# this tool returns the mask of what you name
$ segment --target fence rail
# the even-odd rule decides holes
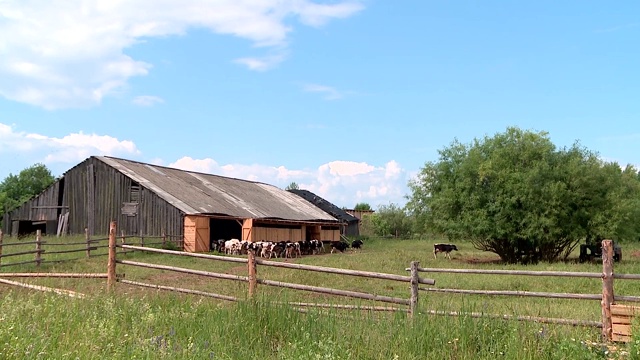
[[[496,270],[474,269],[457,269],[435,268],[418,268],[418,272],[447,273],[481,274],[502,275],[518,275],[529,276],[558,277],[568,277],[591,278],[602,278],[603,274],[601,273],[577,272],[555,271],[534,271],[512,270]],[[410,270],[408,267],[406,271]]]
[[[207,292],[201,291],[182,288],[174,287],[152,284],[122,279],[119,282],[130,285],[142,287],[152,288],[160,290],[166,290],[170,291],[190,294],[194,295],[198,295],[208,297],[224,300],[231,301],[237,301],[239,300],[235,297]]]
[[[316,272],[320,272],[338,274],[354,276],[389,280],[403,282],[410,282],[411,278],[410,276],[364,271],[353,270],[318,266],[299,264],[286,263],[257,259],[254,261],[259,265],[284,268],[302,270],[307,270]],[[431,279],[420,278],[419,283],[423,284],[434,285],[435,281]]]
[[[115,260],[113,265],[118,264],[164,270],[230,280],[249,282],[248,297],[254,296],[257,285],[270,286],[317,293],[368,300],[387,303],[410,306],[404,310],[412,314],[416,307],[417,298],[412,297],[408,299],[369,293],[278,281],[258,278],[257,273],[257,265],[317,272],[403,282],[411,285],[412,292],[416,291],[418,284],[434,285],[435,281],[431,279],[420,278],[417,272],[411,276],[365,271],[296,264],[257,259],[253,251],[249,251],[248,259],[242,258],[185,252],[122,244],[114,245],[113,253],[117,255],[114,247],[135,251],[140,251],[178,256],[184,256],[219,261],[247,264],[248,276],[244,276],[215,273],[207,271],[197,270],[125,260]],[[189,289],[185,289],[149,284],[120,280],[120,282],[132,285],[154,287],[160,289],[191,293]],[[390,311],[388,307],[370,307],[369,310],[380,311]],[[315,304],[319,307],[323,307],[327,304]],[[313,306],[309,303],[303,303],[307,306]]]
[[[35,240],[27,241],[3,242],[4,235],[0,229],[0,267],[21,265],[30,263],[33,261],[22,261],[10,263],[3,263],[1,259],[16,256],[20,256],[34,254],[34,262],[39,266],[46,262],[41,258],[43,254],[51,255],[64,254],[76,252],[85,252],[86,257],[107,255],[105,251],[96,252],[97,250],[110,248],[108,244],[103,241],[108,241],[110,237],[104,237],[94,238],[90,237],[87,229],[85,229],[85,237],[84,241],[66,241],[62,238],[64,242],[44,240],[40,230],[36,231]],[[119,238],[121,238],[124,244],[128,238],[135,238],[140,239],[140,245],[150,246],[165,245],[169,243],[179,244],[181,242],[172,240],[175,238],[181,238],[181,235],[155,235],[151,236],[141,235],[124,235]],[[35,249],[31,250],[23,250],[11,252],[3,252],[3,248],[9,249],[9,248],[29,246],[30,245],[35,245]],[[72,258],[56,259],[53,257],[48,263],[66,261],[76,260],[79,258]],[[76,245],[77,248],[66,250],[54,250],[55,247],[68,248]],[[144,239],[162,239],[162,241],[145,242]]]
[[[418,288],[422,291],[445,293],[474,294],[480,295],[503,296],[534,297],[549,298],[572,299],[595,300],[602,300],[602,294],[587,294],[565,293],[540,292],[520,291],[496,290],[474,290],[458,289],[436,288]]]
[[[579,300],[601,300],[601,322],[570,319],[555,319],[508,315],[486,314],[472,313],[472,316],[477,317],[483,316],[528,321],[549,322],[585,326],[593,326],[602,328],[602,334],[603,340],[608,341],[614,340],[613,325],[613,318],[611,314],[611,306],[617,301],[640,302],[640,296],[626,296],[614,295],[614,279],[640,280],[640,274],[613,274],[613,248],[611,240],[603,240],[602,245],[602,254],[603,268],[602,273],[584,272],[549,271],[496,270],[473,269],[418,268],[414,270],[421,272],[440,273],[510,275],[549,277],[597,278],[602,280],[602,294],[579,294],[498,290],[479,290],[436,288],[419,288],[419,290],[429,292],[452,293],[475,295],[511,296],[572,299]],[[452,314],[457,316],[457,312],[434,311],[429,312],[438,315]],[[407,271],[412,270],[407,267]]]

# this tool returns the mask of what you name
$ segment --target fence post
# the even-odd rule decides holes
[[[2,251],[2,247],[3,237],[4,235],[1,229],[0,230],[0,266],[1,268]]]
[[[108,253],[107,276],[107,285],[108,291],[112,291],[116,280],[116,222],[112,220],[110,224],[109,237]]]
[[[611,306],[614,301],[614,293],[613,284],[614,280],[613,275],[613,251],[612,240],[602,240],[602,254],[603,272],[602,279],[603,285],[601,306],[602,312],[602,340],[607,342],[612,340],[612,329]]]
[[[41,262],[42,242],[41,230],[39,228],[36,232],[36,248],[35,259],[36,265],[38,268],[41,264]]]
[[[410,272],[411,280],[410,279],[411,291],[410,306],[409,313],[410,317],[414,317],[416,310],[418,301],[418,297],[419,289],[418,290],[419,282],[419,273],[418,269],[419,265],[419,262],[413,261],[410,266],[411,274]]]
[[[166,234],[164,230],[162,230],[162,247],[163,249],[166,248]]]
[[[85,229],[86,251],[86,256],[89,257],[90,257],[90,249],[91,245],[89,233],[87,226]]]
[[[140,232],[140,246],[143,247],[144,247],[144,236],[142,230]]]
[[[249,298],[254,298],[255,292],[257,285],[257,276],[256,278],[257,270],[255,258],[255,252],[252,250],[248,250],[248,267],[249,289]]]
[[[121,233],[121,245],[126,245],[126,238],[124,230],[122,230]],[[126,255],[127,250],[126,249],[122,249],[121,252]]]

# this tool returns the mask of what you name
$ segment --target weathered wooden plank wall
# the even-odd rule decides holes
[[[43,193],[10,213],[10,219],[3,224],[4,231],[10,234],[9,224],[14,220],[36,221],[41,220],[58,220],[59,211],[65,212],[69,209],[69,234],[84,234],[85,227],[89,229],[90,235],[108,234],[110,221],[114,220],[118,222],[118,228],[129,235],[140,235],[158,236],[164,233],[170,235],[183,235],[183,216],[182,212],[155,194],[96,158],[92,157],[77,165],[65,173],[63,181],[58,181]],[[123,214],[124,203],[134,203],[138,203],[135,214]],[[58,196],[62,189],[62,198]]]

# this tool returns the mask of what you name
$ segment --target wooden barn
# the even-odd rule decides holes
[[[324,211],[336,218],[342,223],[341,230],[341,234],[348,236],[359,236],[359,219],[346,211],[314,193],[307,190],[296,189],[288,190],[288,191],[292,192],[312,203]]]
[[[38,228],[48,235],[65,234],[84,234],[86,227],[90,235],[108,233],[110,220],[117,220],[118,230],[128,235],[158,236],[164,234],[183,237],[185,251],[196,252],[209,251],[211,240],[236,238],[253,241],[274,241],[287,240],[296,241],[308,239],[339,240],[341,222],[305,199],[292,193],[268,184],[182,170],[104,156],[93,156],[64,173],[61,178],[40,194],[5,215],[4,232],[17,236],[34,232]]]

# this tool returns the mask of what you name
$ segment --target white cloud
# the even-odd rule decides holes
[[[158,104],[164,103],[164,101],[161,97],[146,95],[142,95],[144,96],[138,96],[133,99],[132,102],[136,105],[147,107],[149,107]]]
[[[285,53],[280,53],[280,54],[262,57],[258,58],[248,57],[235,59],[234,62],[245,66],[251,70],[258,71],[265,71],[270,69],[274,67],[283,61],[286,57]]]
[[[346,93],[340,91],[333,87],[323,85],[315,84],[305,84],[302,89],[306,92],[318,93],[324,95],[324,99],[329,100],[335,100],[340,99],[344,97]]]
[[[208,173],[212,173],[219,168],[217,162],[212,159],[208,158],[204,159],[194,159],[190,157],[183,157],[174,162],[169,164],[168,167],[197,172]]]
[[[166,0],[97,0],[93,1],[75,0],[56,2],[41,0],[2,0],[0,12],[0,96],[49,109],[90,106],[100,103],[103,98],[124,88],[130,77],[147,75],[153,66],[124,54],[125,50],[148,38],[182,35],[193,28],[204,28],[214,33],[239,37],[250,41],[257,47],[275,49],[276,55],[261,57],[245,57],[235,61],[255,70],[265,70],[284,60],[286,52],[288,34],[292,31],[290,19],[297,18],[301,23],[312,26],[321,26],[332,19],[349,17],[364,8],[358,0],[346,0],[329,3],[317,3],[310,0],[221,0],[213,1],[191,0],[178,1]]]
[[[405,201],[404,196],[408,193],[407,183],[409,179],[409,173],[393,160],[381,166],[376,166],[362,162],[342,161],[334,161],[321,165],[315,170],[304,169],[300,170],[289,169],[283,166],[276,167],[257,164],[250,165],[236,164],[230,164],[222,165],[210,158],[200,159],[193,159],[189,157],[183,157],[167,166],[185,170],[194,171],[267,183],[283,188],[292,182],[296,182],[301,188],[311,191],[325,198],[329,201],[339,206],[351,207],[360,202],[366,202],[375,207],[392,203],[404,205]]]
[[[118,139],[107,135],[85,134],[81,131],[77,133],[72,133],[61,138],[51,137],[35,133],[30,133],[14,130],[14,126],[0,123],[0,153],[9,153],[16,155],[29,154],[45,164],[62,163],[73,164],[93,155],[119,156],[126,155],[137,155],[141,153],[132,141]]]

